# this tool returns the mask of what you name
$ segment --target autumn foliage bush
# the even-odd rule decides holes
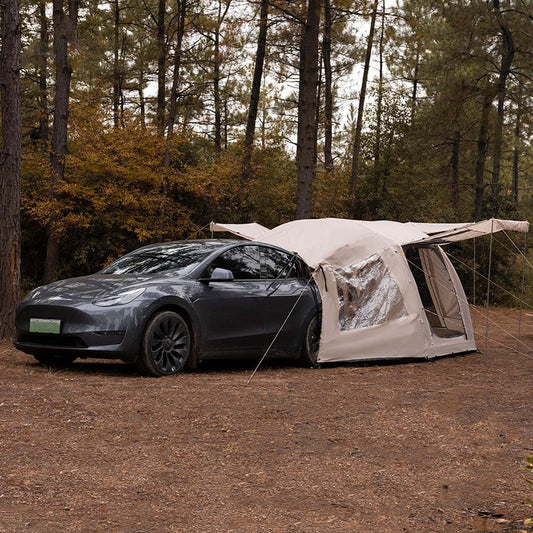
[[[170,145],[170,167],[164,168],[166,140],[153,129],[145,127],[134,121],[122,128],[112,128],[93,106],[80,104],[73,106],[69,150],[65,163],[65,180],[53,184],[48,151],[39,145],[25,145],[22,171],[23,261],[24,289],[41,282],[45,252],[46,227],[51,229],[61,242],[61,277],[89,274],[123,254],[147,243],[209,236],[209,221],[247,222],[253,220],[272,226],[290,220],[294,211],[295,185],[295,168],[291,157],[281,149],[269,148],[255,152],[252,178],[244,183],[241,178],[242,152],[237,145],[217,154],[208,140],[197,135],[175,136]]]

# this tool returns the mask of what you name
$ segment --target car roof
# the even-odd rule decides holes
[[[259,245],[277,249],[291,254],[291,252],[278,246],[262,242],[237,239],[192,239],[186,240],[171,241],[159,243],[154,243],[134,250],[129,253],[146,252],[153,250],[162,250],[173,247],[177,245],[188,244],[192,244],[207,245],[215,251],[217,249],[229,248],[235,245]]]
[[[169,248],[171,248],[177,245],[196,244],[202,245],[204,244],[209,245],[214,249],[218,247],[221,248],[226,246],[243,242],[250,242],[248,241],[241,241],[237,239],[193,239],[189,240],[183,240],[163,242],[150,244],[136,249],[129,253],[134,253],[143,251],[158,250]]]

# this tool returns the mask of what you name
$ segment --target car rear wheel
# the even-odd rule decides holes
[[[151,318],[146,327],[138,360],[137,365],[141,372],[154,376],[161,376],[174,374],[182,370],[186,364],[191,350],[191,334],[187,323],[183,317],[174,311],[164,311],[156,314]]]
[[[77,358],[76,356],[68,355],[34,354],[33,353],[33,357],[40,363],[44,365],[56,367],[67,366],[71,365]]]
[[[302,347],[300,359],[303,364],[313,366],[317,365],[317,360],[320,342],[321,328],[321,322],[320,317],[317,313],[309,322],[306,329],[306,333],[303,346]]]

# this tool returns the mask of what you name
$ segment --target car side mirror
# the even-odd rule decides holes
[[[201,278],[200,281],[207,282],[229,281],[234,279],[233,273],[229,270],[222,268],[215,267],[209,278]]]

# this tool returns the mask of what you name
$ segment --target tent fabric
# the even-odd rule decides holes
[[[257,223],[239,224],[227,224],[223,225],[212,222],[210,224],[210,230],[213,232],[221,232],[226,231],[250,240],[255,240],[259,238],[270,231],[269,229]]]
[[[386,221],[362,221],[328,218],[291,221],[270,230],[259,224],[227,224],[211,223],[211,231],[227,231],[247,239],[277,246],[298,254],[311,268],[322,299],[322,325],[318,362],[349,361],[376,359],[430,357],[475,350],[474,334],[468,305],[461,283],[453,266],[440,245],[503,230],[528,231],[529,223],[494,219],[476,223],[450,224],[423,224]],[[409,261],[405,253],[409,249],[418,262]]]
[[[409,225],[429,235],[423,242],[431,242],[446,243],[455,242],[483,236],[502,231],[512,231],[527,232],[529,229],[529,222],[497,219],[491,219],[475,223],[451,224],[441,224],[407,223]]]
[[[260,240],[266,243],[276,245],[299,254],[309,266],[315,267],[324,262],[331,262],[339,266],[344,266],[351,263],[355,253],[357,257],[364,258],[379,250],[395,244],[399,245],[425,238],[427,235],[418,229],[397,222],[385,221],[371,222],[329,218],[327,219],[309,219],[292,221],[269,230],[258,224],[211,224],[212,231],[227,231],[251,240]]]

